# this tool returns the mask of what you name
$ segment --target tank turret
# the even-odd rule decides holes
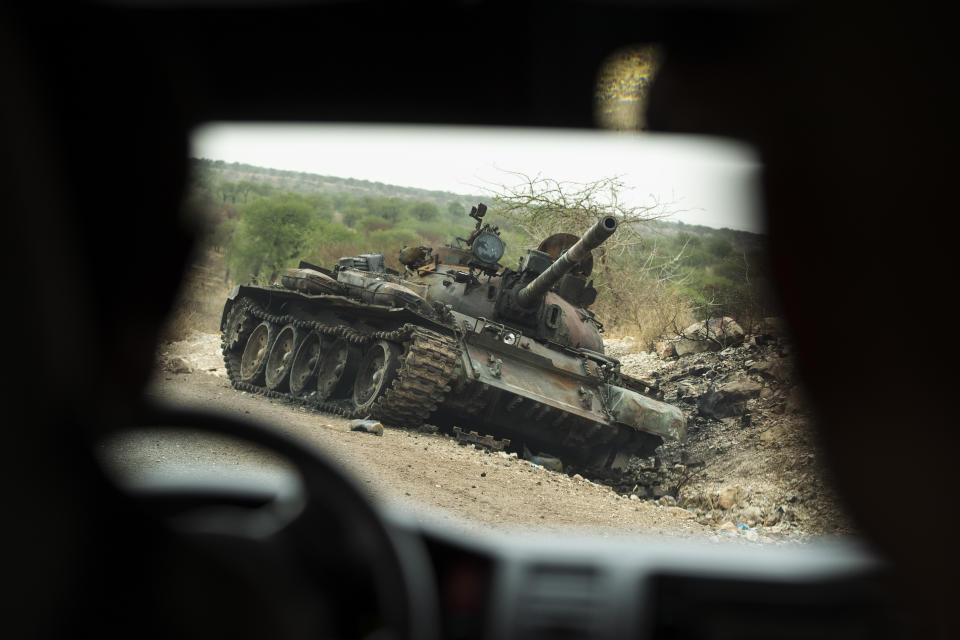
[[[589,279],[593,251],[617,230],[616,218],[604,217],[580,237],[564,233],[553,235],[523,257],[516,270],[500,265],[506,246],[497,227],[483,221],[488,208],[480,203],[469,214],[477,222],[469,235],[446,247],[402,247],[398,256],[403,273],[388,268],[382,254],[372,253],[339,259],[331,270],[304,262],[284,274],[281,285],[236,287],[226,303],[222,321],[224,358],[231,381],[237,389],[284,396],[319,409],[350,417],[374,417],[394,425],[415,426],[428,419],[436,424],[482,429],[514,447],[549,452],[578,468],[619,467],[632,455],[647,456],[665,439],[682,439],[687,428],[680,410],[646,396],[644,384],[621,373],[619,362],[604,355],[601,322],[589,308],[598,295]]]
[[[617,220],[610,215],[600,220],[583,235],[575,244],[565,251],[544,271],[531,282],[516,293],[516,303],[523,308],[530,308],[536,306],[547,292],[565,275],[590,255],[591,251],[608,239],[617,230]]]

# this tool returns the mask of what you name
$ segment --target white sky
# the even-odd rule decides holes
[[[567,182],[586,182],[619,175],[631,190],[623,198],[638,205],[651,204],[651,193],[677,213],[669,219],[713,227],[763,232],[759,193],[760,162],[748,146],[722,139],[660,134],[629,134],[605,132],[485,127],[448,127],[403,125],[305,124],[301,125],[211,124],[194,131],[192,156],[346,178],[354,178],[468,195],[487,195],[491,186],[517,182],[506,170]]]

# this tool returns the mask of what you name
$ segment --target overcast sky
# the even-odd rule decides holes
[[[763,232],[758,187],[760,164],[750,147],[721,139],[665,135],[494,128],[361,125],[261,125],[213,124],[197,130],[193,137],[193,156],[345,178],[354,178],[468,195],[485,195],[492,186],[516,182],[506,171],[570,182],[586,182],[619,175],[630,188],[625,199],[639,205],[651,203],[651,194],[677,212],[671,219],[693,224]]]

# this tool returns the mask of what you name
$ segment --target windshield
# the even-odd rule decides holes
[[[160,347],[151,397],[164,403],[213,409],[260,420],[306,442],[343,465],[380,505],[445,520],[464,529],[591,530],[614,534],[660,534],[721,541],[787,543],[823,534],[849,533],[815,445],[802,388],[794,372],[790,337],[769,286],[757,185],[760,163],[750,148],[727,140],[656,135],[493,129],[327,125],[285,126],[214,124],[195,131],[187,207],[203,238]],[[140,471],[163,465],[211,469],[241,466],[264,472],[283,469],[276,460],[229,441],[144,432],[116,444],[115,468]],[[509,308],[510,292],[529,284],[539,254],[548,266],[604,215],[614,218],[617,229],[529,312]],[[494,268],[472,261],[471,234],[481,229],[500,239],[506,250]],[[378,293],[386,285],[404,288],[400,297]]]

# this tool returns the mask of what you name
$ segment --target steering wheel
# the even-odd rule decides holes
[[[190,481],[147,483],[128,487],[128,492],[153,516],[158,516],[175,531],[236,568],[250,580],[253,590],[274,601],[269,606],[281,607],[289,637],[312,636],[319,631],[341,637],[412,638],[437,638],[438,630],[437,598],[428,555],[417,533],[401,528],[388,526],[364,496],[347,479],[317,453],[288,436],[255,423],[206,412],[152,407],[138,424],[137,428],[191,430],[242,439],[280,456],[292,465],[300,479],[290,491],[246,490],[226,482]]]

